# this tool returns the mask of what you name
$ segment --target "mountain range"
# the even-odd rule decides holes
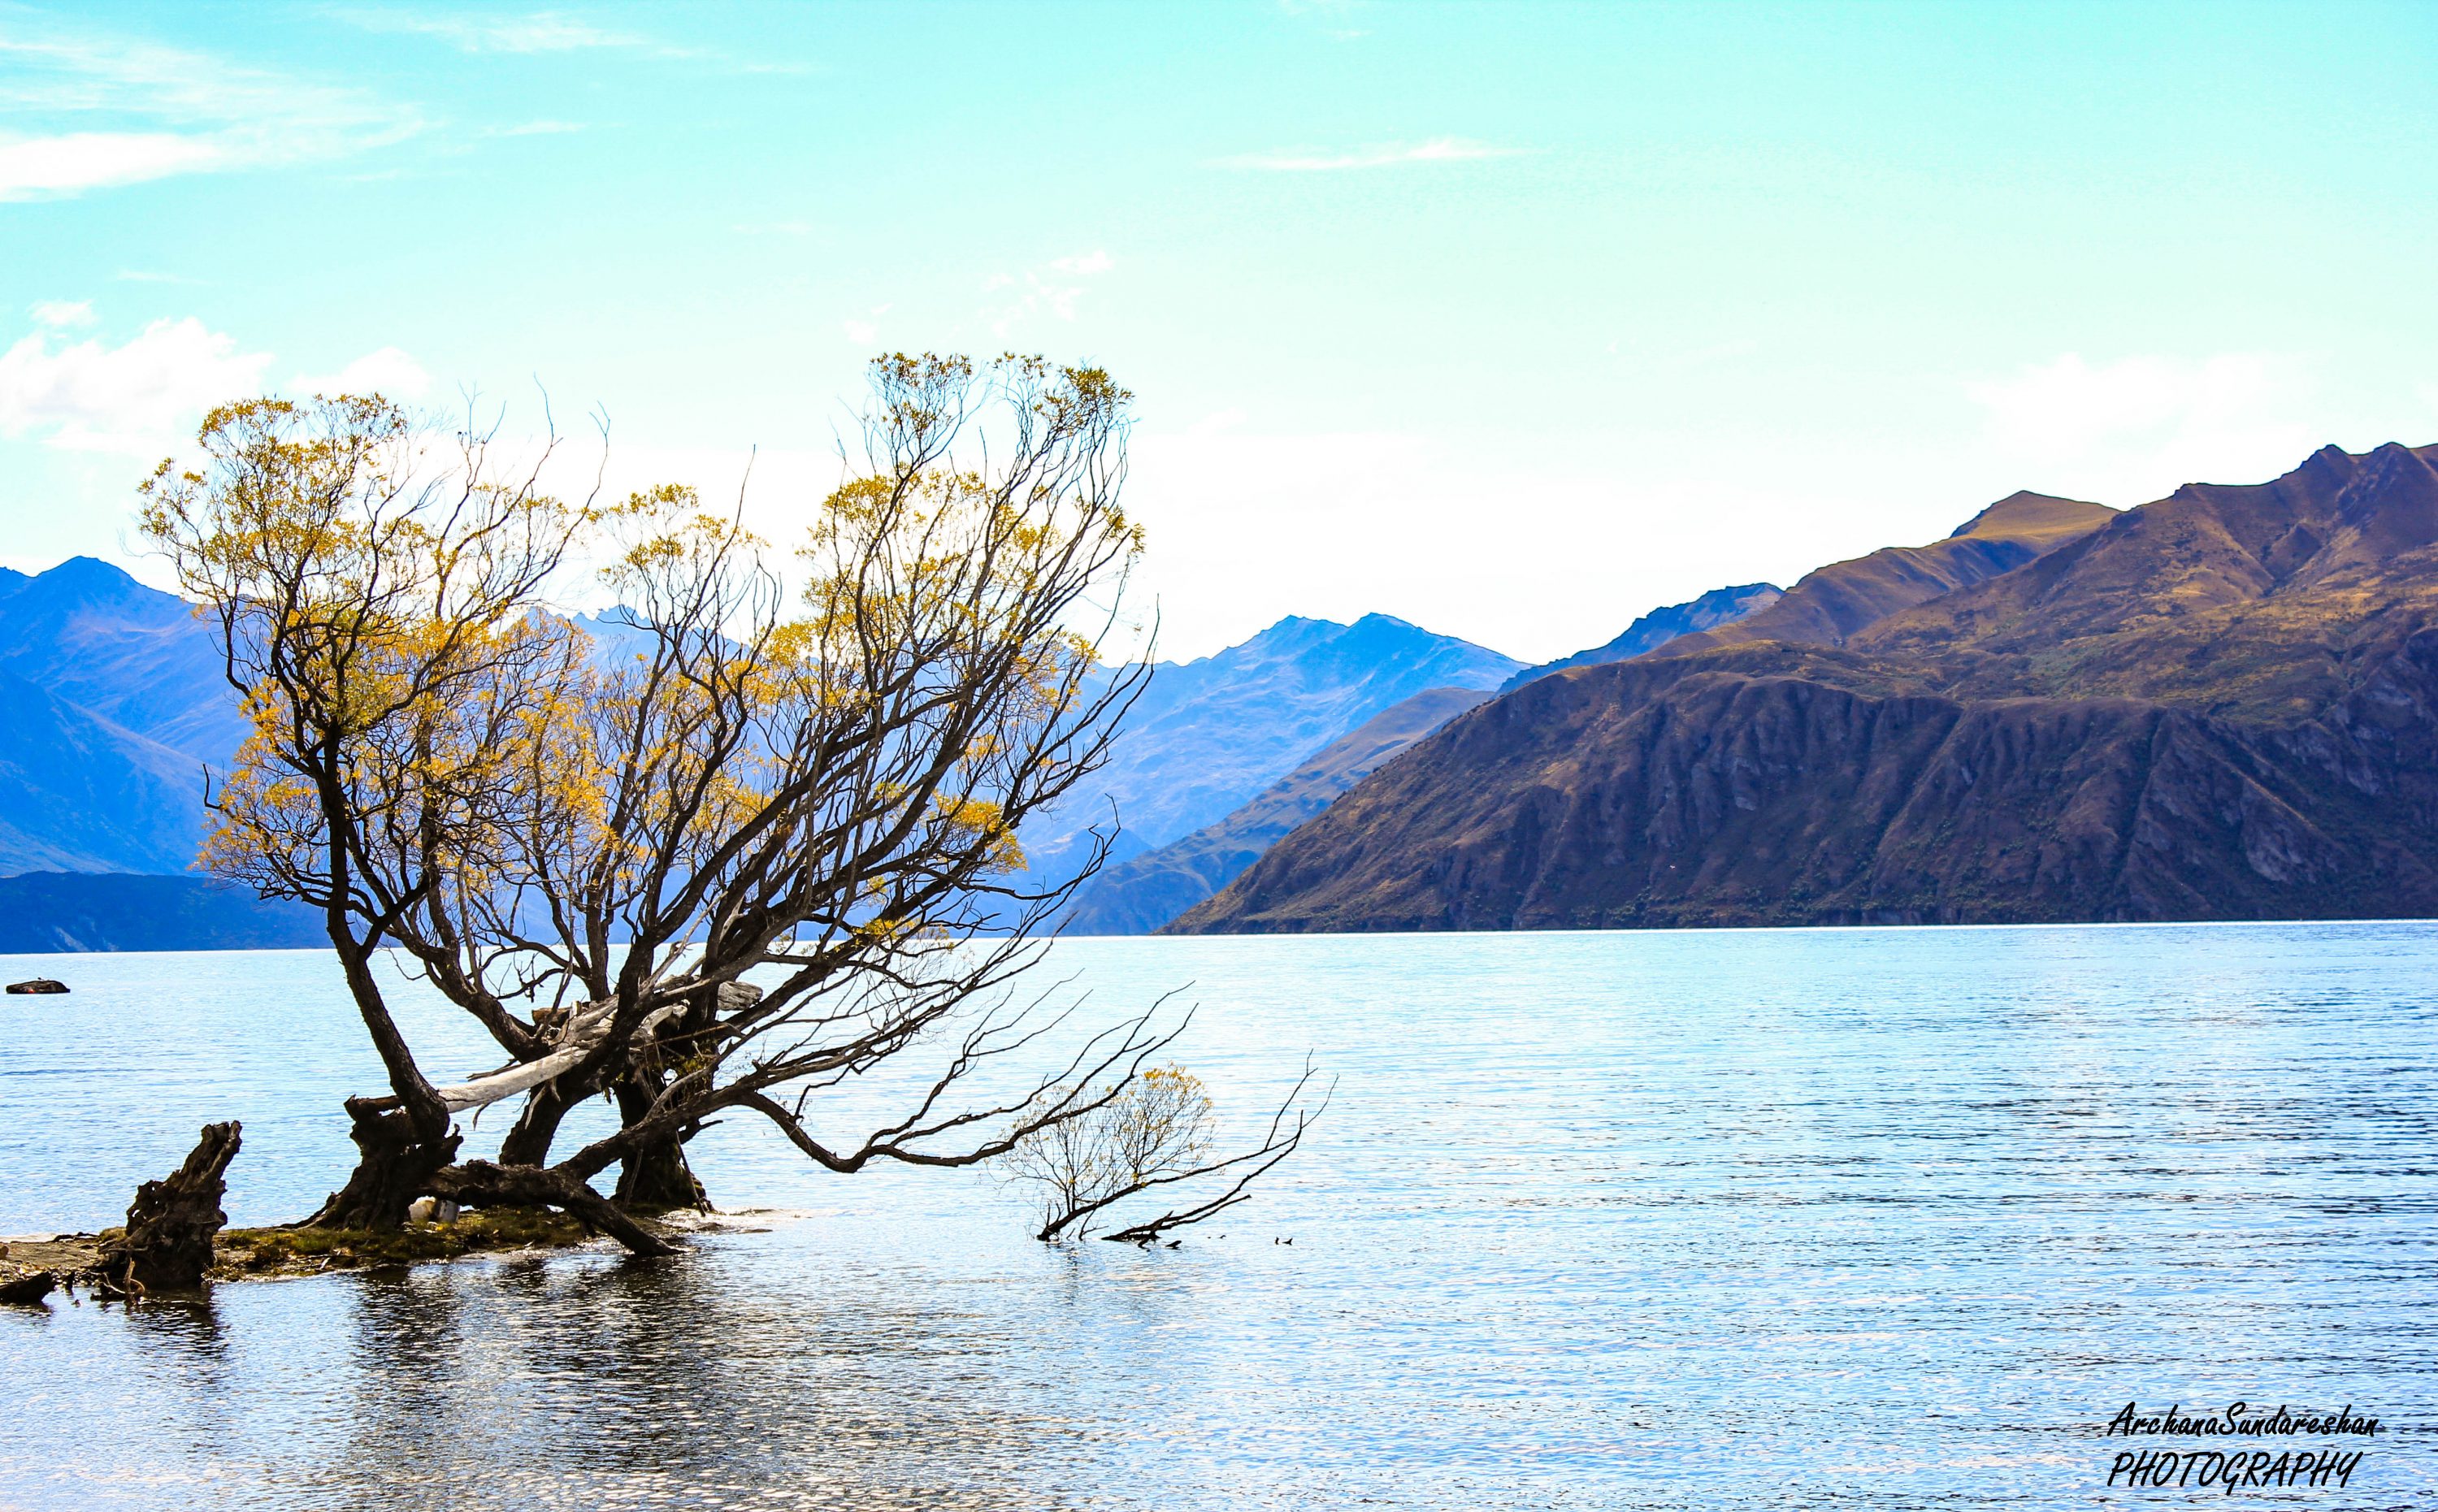
[[[1404,637],[1395,642],[1374,642],[1366,652],[1402,651],[1388,662],[1407,677],[1438,667],[1464,680],[1460,685],[1428,689],[1384,710],[1300,759],[1291,771],[1221,818],[1149,852],[1114,861],[1081,889],[1065,920],[1067,933],[1134,934],[1153,931],[1219,891],[1293,829],[1317,814],[1382,765],[1458,713],[1494,695],[1481,680],[1495,666],[1492,660],[1459,652],[1460,642],[1437,650]],[[1753,584],[1710,590],[1690,601],[1649,611],[1611,642],[1559,660],[1517,671],[1496,687],[1500,694],[1559,669],[1621,659],[1648,652],[1685,635],[1730,624],[1775,604],[1781,591],[1771,584]],[[1190,712],[1225,730],[1228,721],[1194,708]],[[1270,636],[1316,622],[1288,621],[1265,633]],[[1343,724],[1346,710],[1341,705],[1330,723]]]
[[[191,875],[36,872],[0,878],[0,955],[93,951],[327,948],[328,941],[319,915],[300,904],[263,902],[243,888]]]
[[[2359,456],[2327,448],[2268,484],[2193,485],[2128,512],[2033,492],[2009,495],[1928,545],[1887,548],[1815,570],[1790,587],[1739,584],[1644,613],[1604,644],[1538,666],[1377,613],[1348,624],[1293,617],[1210,658],[1154,665],[1103,770],[1020,837],[1036,881],[1069,876],[1104,836],[1110,862],[1080,888],[1061,924],[1071,934],[2327,917],[2438,913],[2438,448],[2386,447]],[[312,921],[187,872],[203,830],[203,767],[227,761],[242,732],[210,631],[186,604],[81,557],[32,577],[0,570],[0,950],[306,944]],[[632,633],[611,614],[578,622],[613,656]]]
[[[243,726],[209,625],[178,597],[145,587],[113,565],[79,556],[34,576],[0,569],[0,952],[258,947],[313,944],[323,938],[308,909],[260,902],[246,892],[186,872],[204,835],[204,768],[226,764],[243,739]]]
[[[1631,659],[1560,671],[1455,718],[1270,849],[1225,890],[1169,927],[1192,932],[2359,917],[2438,914],[2438,448],[2390,445],[2358,456],[2328,447],[2270,483],[2192,486],[2122,514],[2041,495],[2013,495],[1933,547],[1875,553],[1811,574],[1767,609]]]
[[[299,916],[188,873],[204,831],[204,766],[226,765],[244,733],[209,625],[186,604],[97,560],[77,557],[35,577],[0,571],[0,949],[188,948],[214,938],[240,946],[295,942]],[[1210,658],[1154,666],[1105,765],[1083,791],[1022,837],[1037,870],[1078,866],[1097,826],[1122,855],[1146,853],[1220,821],[1298,769],[1299,759],[1399,707],[1454,712],[1451,697],[1480,697],[1522,667],[1515,659],[1383,614],[1347,624],[1294,617]],[[1126,876],[1095,879],[1098,906],[1147,931],[1232,878],[1231,869],[1169,905],[1132,898]],[[615,609],[575,621],[613,658],[630,649],[637,634]],[[1370,768],[1358,758],[1329,785],[1307,773],[1299,818]],[[1374,760],[1390,748],[1384,734],[1368,747]],[[1272,821],[1259,844],[1292,826]]]

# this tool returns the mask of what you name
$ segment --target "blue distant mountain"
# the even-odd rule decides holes
[[[1427,690],[1392,706],[1298,763],[1293,770],[1220,820],[1167,844],[1113,864],[1090,880],[1075,898],[1065,926],[1069,934],[1144,934],[1154,931],[1219,891],[1299,824],[1313,818],[1378,767],[1454,717],[1494,695],[1485,689],[1446,687]]]
[[[197,758],[131,731],[14,676],[0,672],[0,875],[37,870],[182,871],[194,857],[203,833],[202,764]]]
[[[144,587],[115,566],[78,557],[36,576],[0,571],[0,951],[231,948],[317,943],[321,936],[309,910],[262,903],[245,891],[186,873],[205,834],[204,767],[226,765],[245,733],[210,625],[176,596]]]
[[[37,872],[0,879],[0,954],[114,951],[317,948],[329,944],[319,915],[302,904],[262,902],[246,889],[200,876]]]
[[[180,872],[192,861],[203,834],[203,766],[227,763],[244,733],[211,630],[182,599],[145,587],[115,567],[80,556],[33,577],[12,572],[0,581],[0,876],[37,870],[97,872]]]
[[[1169,813],[1157,805],[1158,764],[1141,759],[1161,749],[1130,749],[1134,762],[1113,764],[1113,771],[1154,795],[1152,802],[1138,801],[1112,851],[1111,864],[1078,895],[1067,923],[1071,932],[1128,934],[1154,930],[1223,888],[1295,827],[1316,815],[1363,778],[1459,712],[1556,671],[1638,657],[1682,637],[1734,623],[1776,602],[1782,590],[1763,582],[1714,589],[1687,602],[1652,610],[1606,644],[1489,681],[1493,663],[1515,664],[1491,652],[1470,657],[1442,653],[1455,670],[1444,685],[1424,690],[1332,733],[1298,764],[1238,807],[1177,838],[1160,838]],[[1207,679],[1262,687],[1263,665],[1303,654],[1298,640],[1327,622],[1289,620],[1245,645],[1174,672],[1208,667]],[[1421,636],[1413,627],[1377,615],[1345,630],[1358,659],[1387,667],[1434,663],[1425,657],[1401,657],[1384,644],[1383,623]],[[1163,667],[1160,674],[1196,730],[1227,728],[1223,720],[1210,720],[1203,688]],[[1147,765],[1155,783],[1140,782]]]
[[[224,763],[245,737],[244,724],[224,676],[216,627],[177,596],[143,586],[117,567],[88,557],[75,557],[39,575],[0,583],[0,672],[13,675],[126,730],[199,760]]]
[[[1194,661],[1157,664],[1124,723],[1108,763],[1051,814],[1029,826],[1022,839],[1036,874],[1079,867],[1093,828],[1113,835],[1112,861],[1164,846],[1221,819],[1297,768],[1298,763],[1390,708],[1428,689],[1493,689],[1524,665],[1514,659],[1458,638],[1439,635],[1391,616],[1372,613],[1350,624],[1300,617],[1286,617],[1246,642]]]
[[[1773,605],[1782,596],[1782,590],[1771,584],[1761,583],[1712,589],[1688,602],[1652,610],[1636,620],[1611,642],[1520,672],[1497,690],[1504,694],[1547,675],[1567,668],[1623,660],[1646,654],[1676,639],[1739,621]]]

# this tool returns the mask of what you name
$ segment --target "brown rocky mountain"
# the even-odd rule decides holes
[[[1944,540],[1918,548],[1886,548],[1814,571],[1766,607],[1736,621],[1671,643],[1667,654],[1680,655],[1709,647],[1765,640],[1841,644],[1849,636],[1889,615],[2002,574],[2095,530],[2116,513],[2106,506],[2022,491],[1988,507]]]
[[[1688,637],[1649,657],[1547,677],[1456,719],[1290,835],[1222,893],[1171,926],[1185,931],[1647,926],[1716,924],[2362,917],[2438,914],[2438,449],[2388,446],[2359,457],[2328,448],[2272,483],[2191,486],[2066,538],[2011,570],[1864,619],[1866,607],[1783,626],[1776,639]]]

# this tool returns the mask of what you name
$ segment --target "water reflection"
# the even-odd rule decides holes
[[[347,1291],[348,1343],[340,1384],[289,1431],[301,1460],[264,1466],[263,1498],[292,1504],[405,1508],[583,1504],[983,1506],[1031,1505],[1042,1487],[1035,1462],[1077,1428],[1045,1415],[1032,1398],[1043,1384],[1002,1370],[1008,1342],[943,1318],[922,1297],[840,1299],[814,1284],[751,1292],[727,1255],[698,1254],[666,1263],[592,1258],[433,1268],[403,1276],[314,1281]],[[308,1440],[337,1429],[324,1455]]]

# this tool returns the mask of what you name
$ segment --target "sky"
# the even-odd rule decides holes
[[[838,472],[833,449],[879,350],[1024,351],[1104,365],[1139,397],[1127,497],[1150,541],[1137,587],[1168,658],[1205,656],[1290,613],[1346,620],[1378,610],[1534,660],[1604,642],[1651,607],[1944,534],[2018,487],[2134,505],[2188,481],[2257,482],[2321,447],[2438,442],[2438,5],[1437,5],[1349,3],[458,8],[345,5],[0,4],[0,563],[30,571],[84,553],[166,583],[132,531],[132,486],[222,398],[367,387],[443,410],[478,404],[512,437],[608,418],[612,483],[692,482],[786,539]]]

